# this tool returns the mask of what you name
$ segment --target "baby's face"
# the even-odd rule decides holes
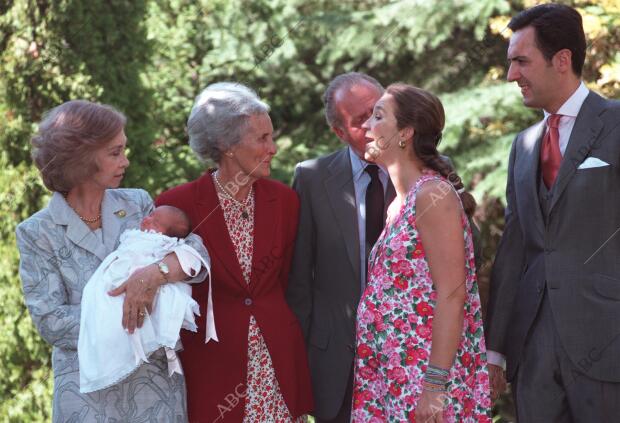
[[[144,231],[148,230],[152,230],[159,233],[165,233],[169,229],[169,225],[167,217],[165,211],[158,208],[155,208],[152,213],[145,217],[141,222],[140,229]]]

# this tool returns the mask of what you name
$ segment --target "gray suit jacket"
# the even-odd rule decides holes
[[[523,347],[545,291],[549,298],[555,324],[564,348],[574,365],[587,376],[599,380],[620,382],[620,247],[620,102],[606,100],[591,91],[578,114],[554,187],[550,192],[548,213],[543,213],[538,195],[540,146],[544,128],[541,122],[518,134],[513,144],[508,169],[506,223],[492,272],[491,291],[486,326],[488,349],[506,354],[508,379],[513,379],[519,364]],[[577,168],[590,156],[610,164],[602,167]]]
[[[324,419],[331,419],[336,416],[342,404],[352,366],[355,349],[355,331],[357,306],[360,296],[360,249],[354,187],[348,147],[320,158],[306,161],[297,166],[293,186],[300,197],[300,213],[298,231],[287,293],[287,301],[299,320],[308,344],[308,355],[315,401],[315,416]]]
[[[120,421],[132,421],[138,417],[166,421],[186,420],[185,387],[182,377],[168,378],[165,354],[157,353],[124,382],[91,394],[80,394],[79,389],[79,372],[77,349],[80,319],[82,290],[92,274],[107,255],[117,248],[120,234],[126,229],[138,228],[142,218],[151,212],[154,204],[146,191],[135,189],[115,189],[105,191],[102,206],[102,220],[103,242],[79,218],[59,193],[54,193],[47,207],[20,223],[16,228],[17,243],[20,253],[20,273],[26,305],[41,336],[52,346],[52,365],[55,379],[53,411],[53,421],[95,421],[113,419]],[[186,241],[203,256],[208,257],[200,236],[191,234]],[[189,282],[203,281],[207,274],[204,270]]]

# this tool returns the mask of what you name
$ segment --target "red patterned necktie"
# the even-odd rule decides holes
[[[557,114],[553,114],[548,117],[547,122],[548,130],[543,139],[540,156],[543,180],[547,188],[550,189],[553,185],[555,181],[561,164],[562,158],[559,143],[559,132],[558,128],[562,115]]]

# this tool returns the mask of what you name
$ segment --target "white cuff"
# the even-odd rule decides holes
[[[506,370],[506,362],[505,357],[503,354],[493,351],[488,350],[487,353],[487,363],[492,364],[500,367],[504,370]]]
[[[205,262],[195,249],[190,246],[186,244],[180,244],[173,249],[173,251],[176,255],[180,265],[185,274],[191,277],[196,276],[200,271],[203,265],[208,269],[210,268],[210,263]]]
[[[216,331],[213,308],[211,272],[210,265],[210,261],[204,261],[194,248],[186,244],[181,244],[173,249],[174,253],[176,253],[178,260],[184,272],[189,276],[196,276],[204,264],[207,271],[209,282],[206,321],[206,338],[205,343],[208,343],[212,339],[217,342],[219,341]]]

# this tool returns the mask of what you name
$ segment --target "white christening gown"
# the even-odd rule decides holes
[[[107,293],[125,282],[135,270],[160,261],[169,253],[175,253],[184,272],[188,275],[196,275],[204,264],[209,272],[210,283],[210,260],[204,261],[196,251],[180,239],[154,232],[131,229],[121,234],[119,247],[104,260],[86,284],[81,301],[81,317],[78,350],[80,377],[80,392],[85,393],[96,391],[114,385],[128,376],[147,360],[150,354],[164,346],[168,359],[169,375],[182,372],[175,350],[179,344],[181,328],[196,331],[195,314],[200,316],[198,304],[192,299],[190,285],[180,282],[165,284],[159,288],[152,313],[145,316],[143,326],[130,335],[122,326],[124,295],[113,297]],[[218,341],[215,328],[211,295],[210,285],[207,308],[207,342],[211,339]]]

